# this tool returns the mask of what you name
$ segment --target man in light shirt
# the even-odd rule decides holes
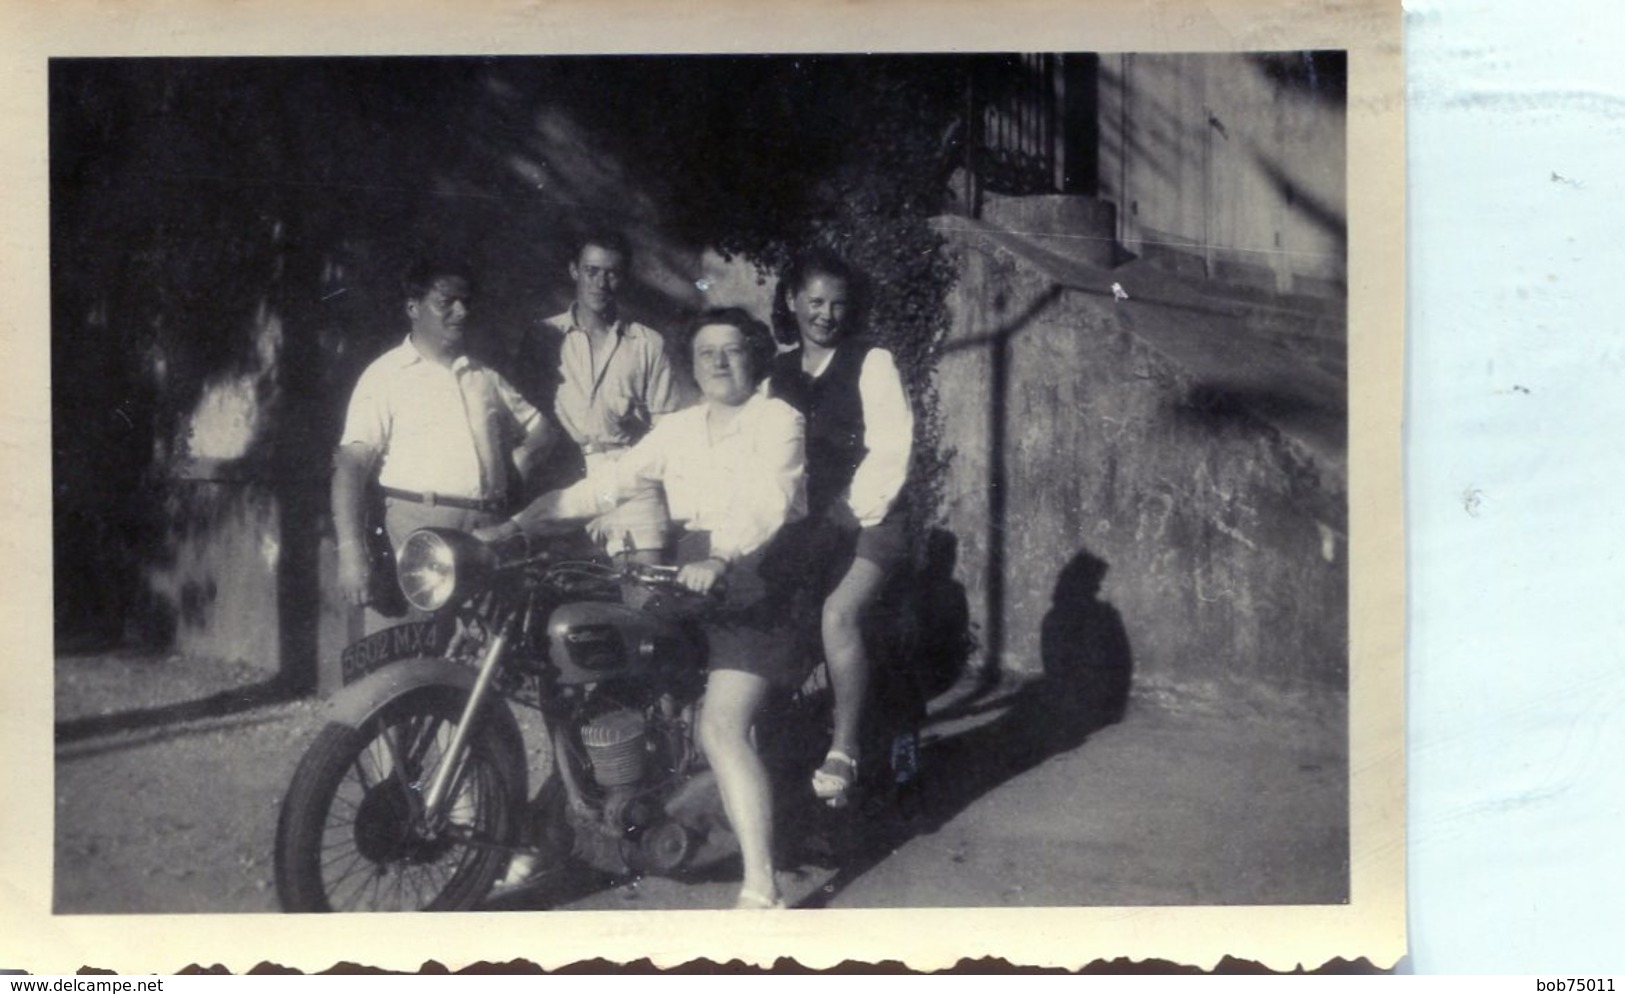
[[[620,459],[664,415],[684,406],[682,394],[676,388],[664,338],[651,328],[626,319],[620,312],[619,295],[628,275],[632,258],[629,243],[616,232],[593,232],[580,240],[568,268],[576,296],[570,308],[544,322],[544,332],[558,335],[559,381],[554,408],[559,425],[580,448],[588,474]],[[590,523],[587,531],[613,552],[651,563],[664,560],[670,521],[660,485],[650,485],[625,503]]]
[[[421,527],[445,527],[470,530],[502,519],[516,494],[511,492],[511,470],[527,476],[557,435],[556,428],[502,377],[466,354],[464,332],[473,281],[461,264],[428,261],[415,263],[404,276],[405,310],[411,329],[405,340],[370,364],[354,387],[334,465],[331,496],[339,556],[339,587],[351,605],[375,604],[375,592],[394,577],[373,577],[365,513],[369,483],[378,482],[384,499],[384,525],[390,549],[398,551],[411,531]],[[370,633],[390,623],[381,613],[369,610],[365,626]]]

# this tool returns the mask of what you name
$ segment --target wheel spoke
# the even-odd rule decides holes
[[[434,863],[410,868],[412,880],[414,899],[419,907],[432,903],[434,897],[443,891],[445,885],[451,878],[453,874],[447,873],[442,876],[436,873]]]
[[[357,865],[326,885],[328,892],[336,898],[346,883],[356,878],[358,872],[363,873],[352,892],[352,896],[357,897],[365,890],[369,880],[376,875],[376,866],[360,858],[359,853],[354,861]],[[336,900],[331,901],[336,911],[355,907],[354,900]]]
[[[382,907],[379,896],[383,881],[387,875],[384,867],[379,867],[377,872],[370,876],[363,884],[357,898],[364,902],[364,906],[370,910],[377,910]]]
[[[412,735],[406,755],[408,759],[416,768],[417,772],[422,772],[422,763],[431,746],[438,744],[440,733],[445,724],[437,719],[426,719],[415,724],[412,729]]]
[[[360,810],[360,803],[340,793],[335,793],[333,800],[336,805],[341,805],[352,814],[347,822],[353,822],[355,816]],[[332,824],[337,820],[334,813],[330,811],[327,823]]]
[[[355,780],[364,792],[371,789],[376,782],[370,778],[366,769],[362,764],[362,759],[368,754],[364,752],[358,754],[351,765],[355,775]]]
[[[403,866],[396,865],[388,876],[388,880],[383,883],[380,887],[379,899],[381,906],[393,910],[399,910],[407,906],[402,899],[402,892],[405,875]]]

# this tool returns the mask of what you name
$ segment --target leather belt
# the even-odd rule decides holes
[[[500,513],[504,508],[506,501],[495,499],[479,499],[439,495],[432,492],[416,492],[385,486],[381,488],[383,496],[431,506],[444,506],[458,509]]]

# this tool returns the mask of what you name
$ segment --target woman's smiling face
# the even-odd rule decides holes
[[[802,342],[830,349],[838,342],[846,321],[849,307],[849,293],[844,279],[815,271],[791,297],[791,308],[796,320]]]
[[[696,381],[707,400],[729,406],[737,406],[744,403],[755,390],[755,378],[750,348],[743,330],[727,324],[710,324],[702,327],[695,334],[692,347]]]

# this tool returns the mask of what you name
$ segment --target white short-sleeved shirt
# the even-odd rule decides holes
[[[379,453],[378,479],[381,485],[415,492],[481,500],[501,498],[507,479],[507,461],[514,446],[541,421],[541,414],[499,374],[469,357],[458,357],[449,368],[427,359],[409,339],[376,359],[363,373],[352,394],[340,445],[365,444]]]

